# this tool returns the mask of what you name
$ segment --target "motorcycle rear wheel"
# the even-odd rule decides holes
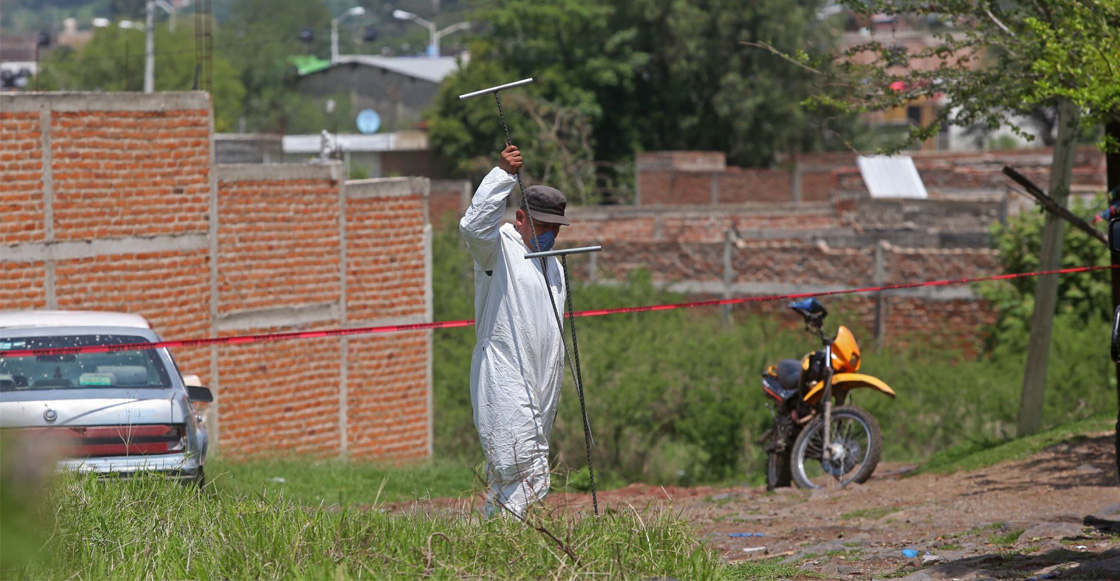
[[[811,422],[798,436],[791,452],[790,465],[794,481],[802,488],[841,488],[851,483],[864,483],[875,470],[881,456],[882,440],[880,429],[872,415],[863,409],[853,406],[840,406],[832,409],[830,446],[838,455],[826,463],[822,459],[823,429],[823,418],[819,417]]]
[[[772,491],[777,488],[788,487],[792,485],[792,472],[790,464],[791,456],[791,451],[788,447],[782,452],[771,452],[767,454],[767,476],[766,481],[767,491]]]

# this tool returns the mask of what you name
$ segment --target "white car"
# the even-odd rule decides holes
[[[128,475],[143,471],[159,472],[170,477],[203,484],[208,437],[192,402],[212,402],[212,393],[205,387],[187,386],[170,353],[164,348],[56,355],[0,356],[0,429],[31,437],[45,454],[58,449],[58,468],[110,475]],[[161,340],[143,317],[134,314],[81,311],[0,311],[0,352],[22,350],[157,342]]]

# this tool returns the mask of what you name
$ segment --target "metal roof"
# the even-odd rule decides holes
[[[151,327],[144,317],[134,314],[114,312],[88,311],[21,311],[9,310],[0,312],[0,328],[53,327],[121,327],[151,329]]]
[[[917,198],[924,199],[929,196],[910,156],[900,155],[893,156],[858,156],[857,163],[864,181],[870,193],[873,198]]]
[[[404,75],[438,84],[446,77],[459,69],[459,63],[460,57],[387,57],[368,55],[352,55],[348,56],[340,56],[333,66],[355,64],[384,69]],[[323,71],[317,71],[307,74],[315,74]]]

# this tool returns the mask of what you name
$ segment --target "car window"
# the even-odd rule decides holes
[[[169,388],[171,384],[167,370],[154,348],[106,353],[85,353],[66,355],[46,355],[0,358],[0,391],[38,390],[110,387],[139,388]],[[0,338],[0,350],[15,350],[138,343],[150,342],[145,337],[125,335],[72,335],[36,337]]]

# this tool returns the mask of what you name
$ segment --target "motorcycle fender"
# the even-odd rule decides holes
[[[879,379],[869,375],[854,373],[840,373],[833,376],[832,381],[834,391],[839,389],[850,390],[857,388],[870,388],[892,397],[896,395],[892,388]],[[819,399],[825,383],[821,381],[813,385],[803,399],[806,403],[814,403]]]

